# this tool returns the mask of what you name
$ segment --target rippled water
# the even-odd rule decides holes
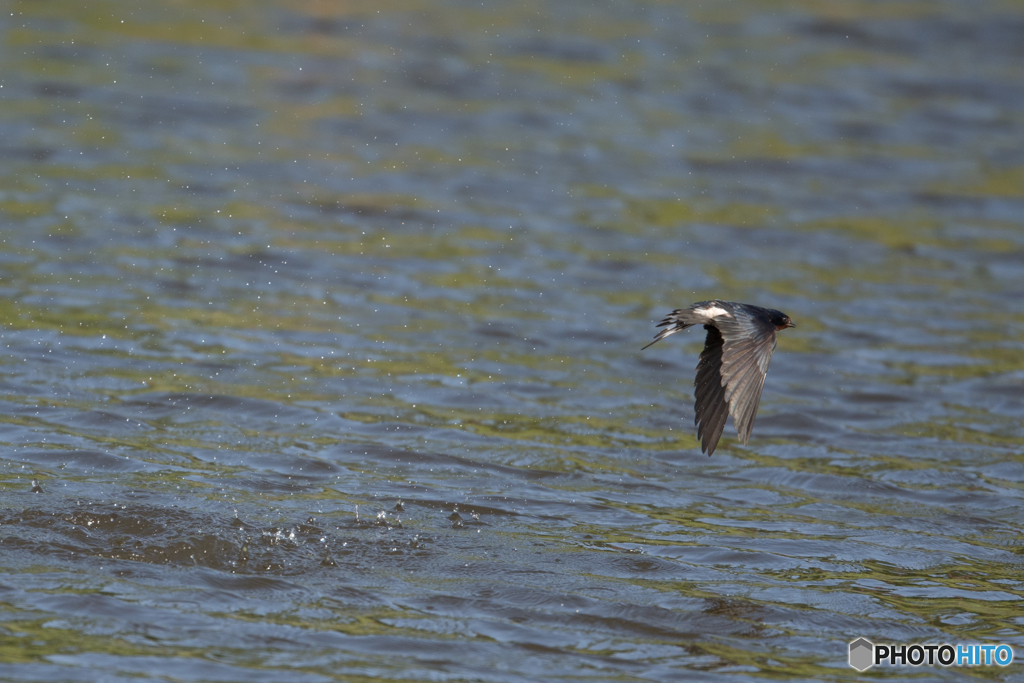
[[[0,15],[0,329],[3,409],[0,419],[0,677],[9,680],[197,681],[851,679],[846,645],[859,635],[880,642],[1008,642],[1024,658],[1024,456],[1024,12],[1018,2],[829,2],[289,3],[71,3],[9,3]],[[694,329],[640,353],[664,312],[713,297],[781,308],[800,325],[781,334],[750,444],[738,444],[731,423],[713,459],[701,455],[694,433],[692,375],[704,336]],[[903,669],[903,677],[1020,679],[1019,663],[1005,669]]]

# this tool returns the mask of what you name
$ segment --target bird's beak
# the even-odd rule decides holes
[[[796,326],[796,324],[791,321],[790,320],[787,326],[788,327],[795,328]]]

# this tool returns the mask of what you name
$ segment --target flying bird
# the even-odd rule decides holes
[[[712,455],[722,434],[728,415],[732,414],[737,434],[744,444],[748,442],[771,358],[776,345],[778,331],[795,325],[787,315],[779,311],[741,303],[714,300],[694,303],[688,309],[676,309],[657,325],[663,328],[644,349],[673,334],[701,323],[707,331],[705,346],[698,361],[695,383],[695,423],[703,452]]]

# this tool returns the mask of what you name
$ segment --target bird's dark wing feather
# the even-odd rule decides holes
[[[768,368],[777,340],[776,327],[769,322],[755,317],[739,314],[729,321],[717,321],[723,338],[721,374],[725,400],[733,417],[738,436],[745,445],[749,440]]]
[[[701,441],[703,450],[712,455],[722,434],[728,415],[728,404],[721,374],[723,347],[723,337],[718,329],[710,325],[705,325],[707,332],[706,342],[698,363],[695,384],[695,423],[698,428],[698,437]]]

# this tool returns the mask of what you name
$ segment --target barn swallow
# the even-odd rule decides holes
[[[771,358],[776,345],[778,330],[796,326],[788,316],[779,311],[741,303],[714,300],[694,303],[688,309],[676,309],[657,325],[663,328],[645,349],[668,336],[700,323],[707,331],[705,346],[699,358],[695,382],[695,423],[703,451],[712,456],[722,434],[728,415],[732,414],[737,434],[744,444],[748,442]]]

